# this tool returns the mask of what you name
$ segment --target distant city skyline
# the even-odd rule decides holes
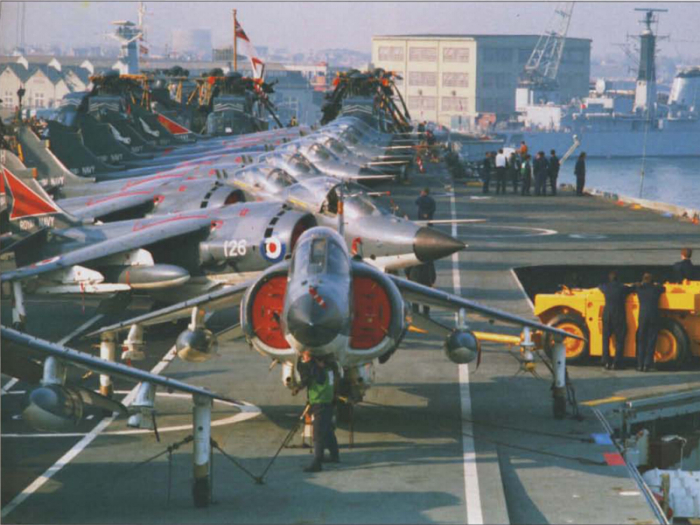
[[[372,35],[436,33],[485,34],[540,34],[545,30],[554,12],[556,2],[462,2],[458,3],[396,2],[273,2],[200,2],[196,3],[146,2],[146,24],[149,42],[161,48],[170,43],[172,29],[210,29],[214,47],[230,46],[232,26],[231,9],[238,8],[238,17],[253,44],[270,48],[287,48],[292,52],[306,52],[332,48],[344,48],[370,53]],[[697,34],[697,23],[700,18],[700,3],[660,2],[651,3],[623,2],[576,2],[568,36],[592,39],[592,54],[597,57],[622,53],[617,45],[625,42],[626,36],[639,34],[642,14],[633,11],[637,6],[669,9],[660,15],[659,34],[671,37],[659,43],[661,56],[686,59],[700,57],[700,38]],[[112,31],[114,20],[137,20],[138,2],[27,2],[26,6],[25,43],[29,46],[61,45],[71,47],[104,46],[115,43],[105,35]],[[18,41],[20,2],[1,2],[0,23],[0,48],[13,48]]]

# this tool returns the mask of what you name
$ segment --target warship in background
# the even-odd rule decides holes
[[[580,148],[590,157],[635,157],[648,156],[661,157],[700,156],[700,67],[692,67],[677,74],[673,82],[667,105],[658,103],[655,64],[656,38],[651,25],[657,21],[655,13],[663,10],[643,8],[646,17],[641,21],[645,27],[640,36],[640,52],[638,73],[634,92],[613,90],[611,83],[601,79],[587,98],[565,106],[549,102],[536,104],[531,102],[543,100],[536,91],[519,88],[516,97],[516,110],[520,113],[516,130],[510,125],[498,132],[509,146],[519,145],[524,140],[532,150],[551,150],[564,151],[571,145],[573,136],[577,135],[581,143]]]

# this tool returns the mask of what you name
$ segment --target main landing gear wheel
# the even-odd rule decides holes
[[[678,369],[683,366],[690,356],[690,341],[688,336],[682,325],[675,320],[662,316],[654,354],[654,359],[655,363],[658,368],[667,370]]]
[[[586,341],[570,338],[566,338],[564,342],[567,364],[578,364],[584,362],[589,356],[589,331],[584,319],[580,315],[573,313],[567,314],[560,314],[556,316],[550,321],[549,325],[563,330],[572,334],[586,339]],[[547,334],[545,338],[544,347],[546,353],[551,359],[554,342],[552,334]]]

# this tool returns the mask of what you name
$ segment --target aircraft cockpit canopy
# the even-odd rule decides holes
[[[315,143],[309,149],[310,152],[319,158],[323,160],[332,160],[333,156],[330,151],[321,144]]]
[[[303,277],[325,273],[336,275],[346,275],[349,273],[350,265],[347,253],[335,240],[324,236],[308,238],[304,243],[298,245],[295,250],[291,268],[292,274],[299,275]]]
[[[299,172],[306,174],[318,173],[318,169],[305,157],[299,153],[295,153],[289,158],[289,162],[291,166],[299,170]]]

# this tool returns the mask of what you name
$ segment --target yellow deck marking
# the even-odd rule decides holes
[[[608,403],[626,401],[627,399],[626,397],[618,396],[611,396],[611,397],[594,400],[586,401],[581,404],[589,406],[595,406]]]

